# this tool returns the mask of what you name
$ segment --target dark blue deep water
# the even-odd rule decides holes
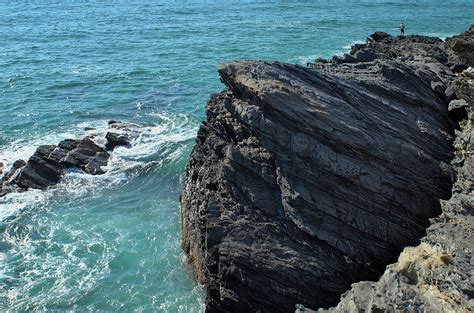
[[[377,30],[396,34],[399,23],[404,20],[408,34],[421,34],[445,37],[461,32],[474,22],[474,1],[221,1],[183,2],[145,1],[0,1],[0,160],[8,166],[18,158],[28,158],[38,145],[56,143],[62,139],[80,137],[88,133],[104,134],[109,119],[133,122],[143,125],[143,134],[132,149],[116,149],[105,176],[68,173],[63,183],[45,192],[34,191],[0,198],[0,311],[53,310],[198,312],[202,310],[203,291],[193,280],[180,249],[178,196],[185,163],[193,145],[197,129],[204,116],[204,107],[210,94],[222,90],[215,65],[226,60],[243,59],[265,59],[304,64],[318,57],[344,53],[351,45]],[[86,126],[97,130],[84,131]]]

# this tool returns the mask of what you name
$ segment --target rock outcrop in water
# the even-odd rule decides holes
[[[133,141],[137,139],[141,131],[138,125],[134,124],[126,123],[122,123],[115,121],[109,121],[108,125],[109,129],[105,137],[107,141],[106,144],[106,150],[113,150],[115,147],[120,146],[130,147]]]
[[[432,218],[441,213],[440,199],[449,199],[455,171],[451,165],[455,124],[448,111],[448,104],[463,87],[452,83],[458,71],[469,64],[469,58],[438,39],[420,36],[394,37],[384,33],[374,33],[367,44],[354,46],[350,55],[309,64],[308,68],[275,62],[247,61],[222,64],[218,69],[227,90],[211,97],[206,109],[207,119],[198,132],[197,143],[188,162],[181,200],[181,214],[183,247],[198,279],[206,287],[206,306],[208,311],[292,311],[297,303],[313,308],[333,306],[354,281],[377,279],[388,264],[394,261],[405,246],[418,244]]]
[[[2,177],[0,187],[0,197],[8,193],[14,191],[23,191],[29,189],[45,189],[60,182],[66,169],[77,168],[88,174],[95,175],[105,174],[105,168],[110,157],[110,153],[116,146],[130,146],[133,141],[137,138],[140,132],[138,125],[113,121],[110,121],[108,131],[105,137],[106,141],[105,147],[100,146],[89,137],[81,139],[67,139],[62,141],[57,145],[45,145],[38,147],[35,153],[31,156],[27,162],[20,160],[14,162],[11,169]]]

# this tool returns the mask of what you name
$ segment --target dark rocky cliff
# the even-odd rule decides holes
[[[446,201],[441,201],[442,214],[435,218],[418,246],[405,248],[395,263],[390,265],[377,282],[364,281],[354,284],[351,289],[343,295],[338,305],[327,311],[335,312],[474,312],[474,282],[473,278],[474,262],[472,255],[474,248],[474,134],[474,68],[470,67],[453,80],[447,90],[450,114],[459,124],[454,144],[455,156],[452,163],[456,171],[457,178],[452,190],[452,197]],[[471,30],[448,41],[446,46],[451,47],[472,66],[474,65],[474,27]],[[305,309],[299,311],[311,311]]]
[[[221,93],[212,96],[206,108],[207,120],[200,128],[196,145],[188,162],[181,201],[183,247],[198,279],[206,288],[206,306],[208,311],[292,311],[297,303],[313,308],[333,306],[354,281],[377,279],[388,264],[394,261],[405,246],[418,244],[432,218],[441,213],[440,199],[450,199],[454,171],[450,163],[453,156],[452,142],[456,125],[449,116],[447,102],[454,96],[447,86],[469,62],[439,39],[419,36],[393,37],[383,33],[375,33],[367,44],[355,46],[348,56],[310,63],[307,68],[275,62],[249,61],[225,63],[218,68],[226,89]]]

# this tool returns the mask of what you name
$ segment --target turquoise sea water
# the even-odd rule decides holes
[[[409,35],[414,33],[446,37],[464,31],[474,20],[474,1],[292,1],[270,2],[232,1],[173,2],[97,1],[0,1],[0,160],[9,165],[16,159],[29,157],[38,145],[56,143],[65,138],[80,137],[88,133],[104,134],[109,119],[133,122],[143,125],[143,134],[131,149],[120,148],[116,150],[104,176],[90,176],[75,172],[68,173],[63,183],[46,192],[34,191],[0,198],[0,310],[75,310],[196,312],[202,310],[204,292],[193,280],[180,249],[178,196],[185,163],[194,143],[195,134],[204,116],[204,107],[209,95],[222,89],[216,70],[216,63],[237,59],[268,59],[303,64],[318,57],[344,53],[351,44],[380,29],[396,35],[399,22],[404,21]],[[84,132],[86,126],[97,130]]]

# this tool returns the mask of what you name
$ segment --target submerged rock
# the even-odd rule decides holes
[[[359,45],[350,57],[334,59],[329,63],[317,62],[308,68],[275,62],[245,61],[225,63],[218,68],[227,90],[212,96],[206,108],[207,121],[200,128],[195,146],[188,162],[181,200],[181,217],[183,248],[198,279],[206,287],[206,307],[208,311],[292,311],[297,303],[314,308],[333,306],[353,282],[377,278],[406,245],[417,245],[431,219],[441,213],[440,199],[450,199],[454,172],[450,162],[453,157],[454,122],[450,119],[443,89],[451,84],[456,75],[449,68],[455,55],[441,39],[421,36],[394,37],[377,32],[366,45]],[[470,95],[469,89],[460,83],[453,87],[454,94]]]

